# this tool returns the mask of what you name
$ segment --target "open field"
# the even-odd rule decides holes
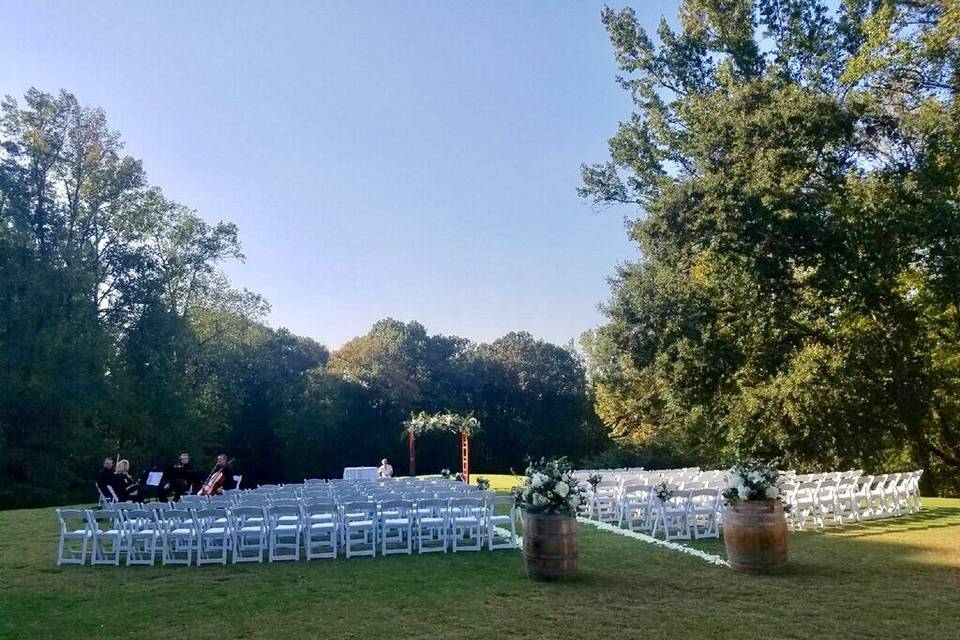
[[[833,530],[792,534],[790,571],[776,578],[741,575],[684,555],[581,525],[581,579],[575,583],[543,584],[526,579],[521,552],[508,551],[216,567],[55,567],[56,526],[52,508],[0,512],[0,638],[114,638],[436,638],[743,638],[747,633],[754,638],[956,638],[960,622],[960,500],[926,499],[921,514]],[[722,554],[722,543],[706,542],[693,545]]]

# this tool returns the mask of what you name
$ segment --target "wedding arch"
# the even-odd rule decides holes
[[[403,423],[406,428],[408,438],[409,464],[410,476],[416,476],[415,465],[415,441],[417,436],[432,431],[442,431],[456,433],[460,435],[461,471],[465,482],[469,482],[469,447],[470,437],[479,430],[479,421],[471,415],[464,416],[459,414],[445,413],[429,414],[425,412],[420,412]]]

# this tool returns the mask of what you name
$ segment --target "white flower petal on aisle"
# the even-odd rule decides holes
[[[496,535],[502,537],[510,537],[511,533],[510,531],[500,527],[494,526],[493,528]],[[522,536],[518,535],[516,537],[517,550],[518,549],[522,550],[523,544],[523,540]]]
[[[729,567],[728,562],[721,557],[704,551],[685,546],[680,544],[659,539],[652,536],[621,528],[611,524],[597,521],[582,517],[577,517],[578,522],[593,526],[599,530],[617,534],[647,543],[657,545],[695,557],[715,565]]]

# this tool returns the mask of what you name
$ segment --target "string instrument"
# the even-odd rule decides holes
[[[216,464],[213,470],[196,495],[207,496],[218,494],[221,490],[225,480],[224,470],[220,466]]]

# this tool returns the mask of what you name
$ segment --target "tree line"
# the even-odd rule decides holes
[[[606,439],[595,415],[581,360],[571,351],[516,332],[484,345],[453,336],[429,335],[423,325],[386,319],[332,353],[317,341],[264,325],[267,304],[260,296],[231,285],[221,268],[225,260],[243,259],[236,226],[223,222],[212,224],[149,184],[141,162],[124,154],[120,135],[110,129],[102,110],[84,107],[68,92],[53,95],[31,88],[20,102],[9,97],[2,103],[0,166],[0,507],[91,499],[94,473],[105,456],[129,458],[137,469],[168,466],[185,450],[202,466],[220,452],[229,453],[247,483],[301,481],[305,477],[335,477],[348,465],[374,464],[388,456],[399,474],[408,466],[402,422],[415,410],[473,413],[483,425],[472,450],[474,468],[493,473],[522,467],[525,455],[586,455]],[[457,439],[436,433],[418,441],[418,467],[424,473],[458,465]]]
[[[317,341],[265,325],[266,300],[228,282],[223,262],[243,258],[235,225],[208,222],[149,183],[141,162],[128,156],[101,109],[84,107],[68,92],[53,95],[34,89],[0,104],[0,507],[88,500],[99,460],[118,453],[140,467],[170,464],[182,450],[199,462],[226,451],[251,483],[339,475],[341,468],[389,457],[400,474],[407,465],[401,422],[417,411],[473,413],[483,426],[473,443],[473,468],[491,473],[520,468],[526,456],[566,455],[585,465],[719,466],[745,454],[773,458],[798,471],[858,467],[872,473],[924,467],[927,491],[956,492],[960,460],[960,9],[942,0],[846,0],[837,7],[817,0],[683,0],[677,29],[663,21],[652,38],[630,8],[602,12],[634,111],[610,139],[610,161],[584,167],[581,195],[599,206],[628,206],[638,212],[628,225],[642,258],[622,265],[614,276],[605,325],[582,337],[580,354],[517,331],[487,344],[428,333],[422,324],[385,319],[332,353]],[[457,466],[456,438],[434,433],[418,441],[418,470]]]
[[[602,13],[634,111],[609,140],[610,161],[584,167],[581,194],[599,206],[625,205],[638,212],[628,226],[644,257],[617,270],[607,311],[609,323],[585,338],[599,414],[619,441],[669,444],[705,461],[748,455],[781,459],[785,466],[803,469],[848,467],[876,471],[924,468],[925,490],[960,491],[960,37],[960,5],[942,0],[846,0],[838,4],[812,0],[683,0],[677,28],[662,20],[655,36],[645,32],[632,8]]]

